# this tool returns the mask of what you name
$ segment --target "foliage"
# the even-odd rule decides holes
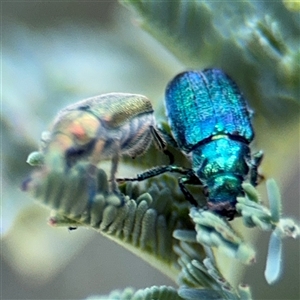
[[[266,178],[275,177],[285,188],[293,177],[299,149],[297,137],[299,129],[299,9],[289,1],[245,1],[236,3],[208,1],[119,1],[136,12],[139,19],[138,23],[177,57],[182,65],[166,56],[163,51],[127,24],[119,23],[115,35],[108,35],[101,23],[97,30],[92,26],[86,27],[79,20],[67,26],[52,27],[53,17],[49,25],[27,26],[23,24],[4,25],[3,52],[3,106],[1,120],[3,139],[4,190],[2,207],[3,211],[2,227],[4,256],[15,265],[15,269],[26,274],[33,270],[30,258],[43,270],[43,276],[35,276],[34,281],[47,277],[47,273],[54,270],[54,265],[64,265],[81,244],[75,238],[72,246],[52,235],[50,243],[33,243],[32,230],[20,231],[33,214],[19,217],[31,200],[27,195],[19,192],[20,182],[32,171],[24,164],[26,157],[36,146],[36,141],[41,132],[53,117],[56,111],[66,103],[101,92],[118,91],[139,92],[153,97],[157,117],[164,118],[162,103],[158,101],[168,80],[180,70],[191,68],[220,67],[232,76],[244,92],[255,111],[256,143],[267,153],[261,169]],[[215,216],[201,217],[198,211],[190,210],[176,187],[176,179],[169,175],[149,180],[144,185],[126,184],[120,189],[127,195],[126,206],[120,209],[116,197],[102,198],[101,193],[105,189],[106,175],[99,168],[99,177],[102,183],[95,206],[97,210],[86,212],[85,184],[81,174],[85,164],[76,166],[68,176],[55,169],[32,172],[32,185],[27,187],[39,201],[55,211],[50,219],[52,225],[71,227],[91,227],[136,253],[160,269],[178,283],[188,285],[178,290],[153,287],[146,291],[118,292],[128,295],[160,295],[165,294],[187,298],[202,292],[215,297],[224,296],[224,286],[229,296],[245,299],[250,295],[234,274],[226,274],[226,264],[218,259],[219,252],[224,252],[245,262],[253,261],[254,249],[245,241],[244,226],[256,226],[264,230],[272,230],[270,246],[268,262],[267,277],[270,282],[277,279],[281,271],[278,262],[281,252],[281,234],[297,237],[297,226],[286,218],[281,223],[280,197],[271,195],[278,187],[269,188],[270,211],[257,202],[258,192],[248,190],[247,197],[239,200],[240,209],[244,212],[244,225],[234,229],[221,219],[214,219],[213,225],[207,223]],[[163,163],[163,159],[152,149],[146,154],[148,159],[122,160],[123,172],[135,175],[139,170]],[[205,232],[213,230],[218,239],[209,242],[213,245],[215,261],[198,231]],[[47,253],[56,244],[66,245],[67,256],[56,251],[55,259],[39,259],[41,253]],[[189,164],[181,154],[175,151],[176,163],[185,166]],[[234,246],[225,242],[219,228],[224,228]],[[13,229],[20,233],[11,238],[13,221],[22,219]],[[251,219],[252,210],[259,215],[259,219]],[[131,227],[121,227],[127,219]],[[37,218],[35,232],[42,220]],[[27,255],[20,255],[15,249],[20,249]],[[201,291],[194,288],[199,286],[208,288]],[[74,189],[74,178],[78,185],[78,190]],[[36,165],[41,164],[40,158],[36,157]],[[285,198],[283,205],[292,205]]]

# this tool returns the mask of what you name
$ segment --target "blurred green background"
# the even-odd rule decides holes
[[[32,198],[20,191],[21,182],[32,169],[26,164],[27,155],[37,149],[41,132],[46,129],[58,110],[70,103],[95,95],[108,92],[127,92],[147,95],[154,103],[158,118],[163,118],[163,95],[166,84],[173,76],[187,67],[180,62],[151,37],[136,26],[132,13],[115,1],[77,2],[40,1],[36,2],[2,2],[2,106],[1,117],[2,139],[2,157],[1,244],[1,299],[83,299],[93,294],[104,294],[114,289],[129,286],[140,288],[155,285],[176,285],[137,257],[93,231],[82,229],[70,232],[65,229],[50,228],[47,224],[48,210],[35,204]],[[294,103],[272,105],[268,102],[266,110],[276,110],[269,122],[262,120],[254,121],[257,134],[257,147],[266,150],[266,160],[271,164],[275,162],[276,167],[267,169],[267,174],[277,179],[282,189],[285,216],[290,216],[299,220],[299,128],[284,127],[276,142],[268,142],[269,136],[277,136],[267,130],[280,125],[276,117],[282,108],[287,121],[292,110],[299,120],[299,105]],[[255,299],[300,299],[299,241],[286,240],[284,244],[284,273],[280,281],[274,286],[268,286],[263,276],[263,272],[269,237],[268,233],[259,234],[257,264],[248,268],[243,282],[251,285]],[[253,107],[265,109],[262,104],[255,103]],[[274,175],[269,169],[278,171]],[[200,64],[206,66],[204,59]]]

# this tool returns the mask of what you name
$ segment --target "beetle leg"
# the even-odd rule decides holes
[[[97,192],[97,168],[95,165],[91,164],[90,163],[87,169],[87,176],[88,194],[88,207],[90,208],[93,202]]]
[[[87,170],[88,194],[89,192],[88,206],[90,207],[92,203],[93,202],[97,192],[97,165],[100,159],[100,156],[105,144],[105,141],[99,139],[95,144],[93,150],[93,151],[89,159],[90,164],[89,165]]]
[[[121,203],[120,205],[122,206],[125,202],[125,200],[124,195],[120,192],[117,184],[116,175],[117,172],[120,155],[119,149],[120,151],[120,146],[119,142],[114,142],[113,145],[109,146],[112,148],[113,157],[112,155],[111,165],[110,178],[109,180],[110,184],[110,188],[111,192],[117,196],[120,199]]]
[[[193,196],[188,190],[185,185],[186,184],[194,184],[198,185],[201,184],[201,183],[198,178],[194,173],[192,170],[190,170],[187,175],[183,176],[178,178],[178,183],[181,190],[187,200],[194,206],[199,206],[198,202],[197,202]]]
[[[161,166],[150,169],[142,173],[136,175],[136,177],[126,178],[117,178],[116,180],[117,182],[132,181],[142,181],[146,179],[160,175],[167,172],[171,172],[175,173],[186,174],[191,170],[180,167],[172,165],[164,165],[166,166]]]
[[[167,143],[166,142],[160,133],[155,127],[151,126],[150,127],[150,131],[153,137],[155,146],[166,155],[169,157],[169,163],[170,165],[174,163],[174,157],[172,153],[168,151],[167,147]]]
[[[117,171],[119,159],[119,154],[118,152],[112,156],[112,162],[110,176],[111,188],[112,192],[114,192],[114,193],[119,190],[118,189],[115,176]]]
[[[91,164],[96,166],[99,163],[102,151],[104,148],[106,141],[99,139],[95,144],[91,155],[89,159],[89,160]]]
[[[260,165],[262,161],[263,157],[263,151],[261,150],[254,154],[252,160],[251,159],[250,176],[250,183],[254,186],[256,186],[263,180],[264,176],[258,173],[258,168]]]
[[[182,192],[186,198],[192,205],[197,206],[199,205],[192,195],[185,186],[185,184],[193,184],[197,185],[201,184],[200,180],[198,178],[194,173],[193,170],[184,168],[177,166],[172,165],[168,165],[166,166],[161,166],[150,169],[142,173],[136,175],[136,177],[128,178],[117,178],[116,180],[117,182],[132,181],[142,181],[146,179],[160,175],[167,172],[178,173],[185,175],[179,178],[178,179],[179,186]]]
[[[178,149],[179,147],[176,141],[170,133],[164,128],[164,124],[160,123],[159,125],[158,123],[158,128],[157,128],[160,134],[161,135],[162,135],[165,141],[174,148]]]

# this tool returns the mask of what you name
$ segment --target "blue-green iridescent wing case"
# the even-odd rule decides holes
[[[194,146],[204,140],[219,134],[231,135],[233,139],[242,140],[248,144],[253,140],[254,134],[250,120],[250,112],[245,99],[237,86],[228,75],[218,69],[207,69],[203,71],[188,71],[177,75],[168,85],[166,91],[166,108],[169,121],[174,137],[177,142],[179,147],[187,153],[191,151]]]

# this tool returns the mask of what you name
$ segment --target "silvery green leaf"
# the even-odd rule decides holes
[[[257,190],[249,184],[243,184],[243,188],[245,192],[245,197],[238,197],[237,200],[238,202],[236,206],[237,211],[242,215],[243,221],[246,226],[253,227],[258,226],[260,229],[268,231],[272,230],[273,224],[271,213],[269,209],[260,201],[258,202],[257,200],[259,197]],[[269,180],[268,178],[267,183],[268,185]],[[279,200],[280,202],[280,197]]]
[[[195,208],[191,208],[190,215],[196,225],[195,228],[197,233],[196,238],[199,243],[211,247],[215,247],[227,255],[238,259],[247,264],[255,262],[255,253],[253,249],[243,241],[243,240],[224,219],[209,211],[199,210]]]
[[[247,182],[244,182],[242,185],[242,187],[247,196],[247,199],[251,200],[253,202],[259,203],[261,202],[261,198],[257,190],[254,186]]]
[[[5,140],[4,163],[10,166],[3,172],[13,176],[5,178],[5,186],[10,187],[9,192],[5,191],[7,212],[19,210],[24,204],[26,195],[16,192],[22,179],[29,170],[22,170],[27,154],[35,148],[40,131],[45,130],[48,123],[63,103],[78,100],[83,96],[99,93],[99,89],[127,90],[138,89],[143,93],[154,95],[157,100],[157,114],[163,116],[161,95],[168,79],[183,66],[167,64],[162,58],[162,52],[148,43],[131,27],[124,25],[118,27],[112,26],[116,32],[122,28],[122,34],[111,37],[114,46],[110,47],[110,34],[104,31],[102,26],[85,27],[89,22],[89,17],[82,23],[76,18],[74,27],[56,27],[51,17],[51,27],[39,26],[35,18],[31,18],[34,26],[24,26],[24,30],[17,35],[11,30],[7,31],[12,38],[11,49],[5,50],[5,55],[10,54],[10,59],[4,58],[4,79],[10,78],[4,84],[4,93],[8,91],[7,87],[12,83],[9,98],[5,94],[3,123],[9,125]],[[161,40],[165,41],[167,48],[178,47],[182,49],[182,61],[186,61],[189,67],[205,67],[209,64],[222,67],[240,81],[243,90],[249,97],[251,104],[255,103],[255,125],[258,145],[267,152],[267,160],[262,167],[269,174],[279,175],[287,182],[294,166],[295,154],[299,153],[297,146],[298,124],[298,107],[282,99],[298,99],[299,52],[298,48],[299,16],[291,11],[288,1],[264,2],[251,2],[223,3],[210,1],[197,1],[204,9],[198,11],[193,9],[197,2],[179,2],[182,9],[178,10],[183,18],[168,17],[172,10],[153,10],[148,22],[156,21],[154,17],[160,18],[149,31],[156,30]],[[97,204],[103,212],[106,205],[115,206],[113,202],[99,195],[91,215],[83,213],[80,217],[80,224],[72,219],[73,224],[92,226],[99,229],[101,221],[96,209]],[[164,245],[172,240],[163,238],[177,221],[176,217],[167,222],[166,217],[158,215],[159,252],[166,258],[170,247]],[[124,234],[125,240],[130,242],[136,203],[130,202],[128,212],[131,217],[125,219],[126,230],[122,232],[119,225],[123,215],[117,215],[117,220],[109,230],[117,235]],[[165,27],[176,23],[181,22],[179,29],[201,23],[193,29],[196,34],[201,33],[200,40],[190,36],[185,28],[176,43],[172,38],[176,34],[176,26],[166,35]],[[125,172],[136,173],[136,166],[144,166],[145,162],[150,161],[156,164],[156,157],[151,155],[151,159],[143,159],[126,164]],[[144,201],[150,206],[151,201],[156,202],[157,196],[162,189],[155,188],[151,190],[152,200],[147,196],[139,198],[139,203]],[[187,47],[204,46],[201,55],[191,53]],[[79,203],[72,211],[66,203],[63,209],[74,214],[81,210]],[[193,14],[201,11],[209,22],[202,22],[201,18],[193,18]],[[126,190],[138,195],[139,187],[126,185]],[[162,204],[155,207],[158,214],[162,214],[165,210]],[[22,238],[26,240],[33,234],[24,232]],[[50,205],[59,198],[54,193]],[[149,1],[140,5],[158,5]],[[174,200],[169,196],[166,207]],[[68,249],[68,256],[72,256],[71,245]],[[135,50],[143,48],[146,55]],[[180,46],[186,39],[192,42]],[[159,200],[165,200],[168,195],[164,194]],[[217,43],[207,43],[207,39],[211,39]],[[282,152],[290,159],[282,159]],[[177,2],[164,4],[171,7]],[[46,54],[52,53],[50,62]],[[77,39],[81,49],[78,53]],[[185,162],[181,156],[179,163]],[[233,18],[226,17],[231,13]],[[184,18],[185,14],[192,18]],[[147,215],[147,223],[151,218]],[[66,20],[59,19],[63,24]],[[134,1],[138,6],[140,1]],[[136,40],[130,38],[137,36]],[[159,26],[163,23],[167,26]],[[15,181],[12,185],[12,177]]]
[[[214,259],[207,257],[204,260],[199,253],[192,251],[192,244],[182,242],[180,245],[176,246],[176,252],[179,256],[179,263],[181,266],[181,270],[179,278],[179,282],[180,286],[178,294],[184,298],[191,299],[229,299],[233,300],[244,299],[252,299],[249,287],[244,285],[239,285],[238,290],[235,290],[227,280],[223,277],[215,263]],[[206,288],[197,288],[199,285]],[[208,252],[207,256],[211,256]]]
[[[29,165],[34,166],[39,166],[44,164],[44,156],[41,152],[37,151],[31,153],[30,154],[27,159],[26,161]]]
[[[183,299],[190,300],[199,300],[214,299],[219,300],[224,299],[222,295],[216,291],[204,289],[193,289],[189,288],[181,287],[178,292],[178,293]]]
[[[298,225],[294,221],[290,219],[280,219],[279,223],[276,226],[275,230],[271,234],[268,248],[268,252],[265,273],[265,277],[268,283],[271,284],[275,283],[280,277],[282,272],[282,239],[286,237],[299,238],[300,233],[300,229]]]
[[[140,26],[147,31],[163,44],[186,65],[201,68],[214,65],[230,71],[235,78],[243,78],[243,74],[257,74],[252,78],[257,83],[252,88],[259,90],[263,97],[271,101],[270,97],[275,96],[277,91],[282,98],[288,97],[298,102],[297,79],[300,70],[298,40],[297,33],[300,27],[296,13],[286,10],[279,1],[267,2],[244,1],[236,3],[228,2],[202,1],[169,1],[161,3],[156,1],[145,1],[121,0],[120,2],[135,12],[138,16]],[[269,84],[267,90],[264,84]],[[289,39],[286,39],[288,33]]]
[[[178,239],[182,241],[189,242],[196,242],[196,232],[193,230],[188,231],[186,230],[175,230],[173,234],[174,238]]]
[[[148,193],[137,192],[138,196],[137,200],[131,199],[128,195],[124,196],[125,205],[121,205],[120,197],[109,192],[107,174],[101,169],[97,169],[97,193],[92,202],[89,202],[89,183],[86,175],[89,164],[83,161],[70,168],[67,172],[56,163],[56,154],[48,158],[48,166],[42,166],[32,173],[28,180],[24,184],[24,190],[29,192],[42,204],[53,210],[49,222],[52,226],[78,227],[82,226],[91,227],[121,244],[151,263],[172,277],[179,271],[177,267],[177,256],[172,249],[178,242],[173,236],[173,231],[185,224],[187,229],[192,228],[185,206],[181,206],[183,210],[178,209],[172,209],[172,201],[169,206],[162,206],[160,202],[152,197],[161,192],[168,199],[172,199],[171,192],[172,180],[163,182],[154,179],[148,182],[149,186]],[[176,208],[175,194],[173,200]]]
[[[241,214],[245,225],[251,227],[258,226],[261,230],[272,231],[270,238],[265,272],[265,277],[268,283],[271,284],[278,280],[281,274],[282,256],[282,239],[285,237],[291,237],[295,238],[299,237],[300,230],[298,225],[291,219],[281,218],[282,209],[281,198],[279,188],[274,179],[268,179],[266,182],[267,192],[270,206],[270,210],[261,203],[254,202],[251,200],[257,198],[253,189],[248,185],[243,185],[246,194],[245,198],[240,197],[238,200],[237,209]]]
[[[282,256],[282,239],[274,232],[272,232],[269,243],[269,246],[267,258],[265,273],[265,277],[267,281],[269,284],[273,284],[279,278],[281,274]]]
[[[3,141],[2,147],[3,153],[3,171],[6,190],[3,199],[3,226],[1,234],[7,231],[18,213],[31,203],[29,198],[23,196],[19,189],[21,183],[30,169],[24,162],[29,153],[38,146],[40,134],[47,129],[55,115],[62,107],[75,101],[101,93],[116,91],[126,91],[143,90],[153,100],[159,99],[167,77],[171,75],[176,64],[174,59],[167,60],[168,55],[164,55],[165,71],[158,68],[152,64],[162,65],[158,59],[151,60],[147,58],[148,54],[143,50],[152,48],[151,54],[158,52],[157,46],[150,42],[148,37],[140,31],[130,27],[130,20],[118,11],[113,21],[114,26],[103,26],[102,20],[97,13],[97,23],[90,19],[90,14],[84,16],[80,13],[80,19],[69,17],[63,20],[61,15],[57,16],[50,26],[46,25],[39,26],[39,22],[44,22],[46,17],[50,17],[52,9],[56,10],[54,3],[46,3],[42,0],[32,9],[27,6],[19,10],[23,3],[7,3],[6,8],[8,12],[3,19],[2,68],[4,76],[3,82],[1,126]],[[130,171],[134,174],[146,160],[137,159]],[[64,9],[60,11],[71,15],[81,4],[72,6],[72,10]],[[151,78],[157,82],[153,85],[161,89],[153,89],[148,83]],[[42,17],[35,18],[29,17],[32,13]],[[25,18],[25,22],[20,21],[20,16]],[[42,140],[47,139],[47,135],[43,135]],[[61,7],[69,4],[59,3]],[[142,75],[136,78],[137,72]],[[96,7],[102,7],[101,3]]]
[[[274,179],[268,179],[266,183],[266,187],[267,189],[270,207],[271,214],[272,218],[272,221],[275,223],[279,222],[281,216],[282,210],[281,197],[279,189]]]
[[[112,292],[108,295],[102,296],[90,296],[84,300],[155,300],[185,300],[185,298],[181,298],[177,293],[177,291],[175,288],[166,286],[153,286],[148,288],[136,290],[136,291],[132,288],[127,288],[123,290],[116,290]]]

